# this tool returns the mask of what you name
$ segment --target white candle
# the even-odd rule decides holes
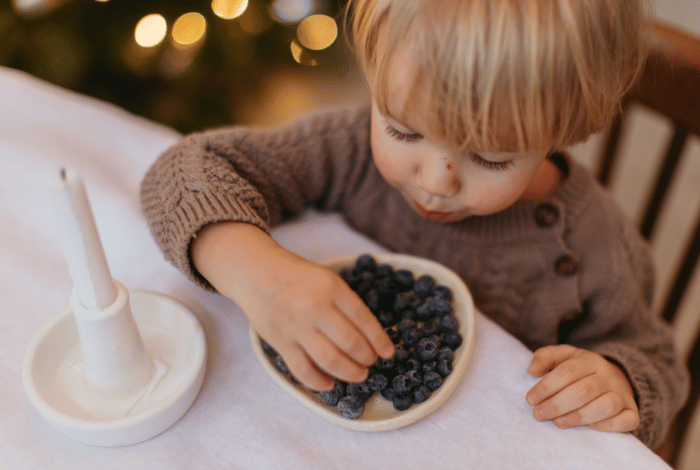
[[[86,309],[91,311],[102,310],[115,302],[118,294],[111,275],[97,230],[92,210],[81,178],[75,171],[61,170],[60,176],[52,183],[56,210],[61,227],[63,247],[74,283],[75,294],[81,305]]]

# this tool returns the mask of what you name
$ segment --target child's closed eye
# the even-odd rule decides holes
[[[513,164],[513,160],[505,161],[493,161],[485,159],[477,154],[471,154],[473,160],[479,165],[489,170],[496,171],[502,171],[511,168]]]
[[[422,134],[412,133],[405,133],[398,130],[391,125],[387,124],[385,128],[386,133],[391,137],[398,141],[410,143],[415,142],[423,138]]]

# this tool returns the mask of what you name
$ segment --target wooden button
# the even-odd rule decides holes
[[[557,273],[563,276],[571,276],[577,273],[579,265],[577,260],[571,256],[566,255],[561,257],[557,260],[555,264],[555,268]]]
[[[542,203],[536,207],[534,212],[534,216],[536,223],[539,227],[550,227],[555,224],[558,220],[559,216],[558,210],[553,204],[549,203]]]

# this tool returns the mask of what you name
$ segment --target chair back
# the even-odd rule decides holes
[[[623,104],[623,110],[610,127],[603,149],[597,176],[603,185],[610,185],[619,154],[621,138],[624,133],[630,105],[641,105],[667,117],[672,124],[673,130],[657,173],[646,196],[646,200],[640,220],[640,230],[646,238],[653,240],[664,207],[689,140],[694,136],[700,136],[700,39],[670,26],[656,23],[651,40],[651,50],[643,72],[636,86],[630,91]],[[661,315],[673,324],[677,317],[679,306],[687,293],[693,273],[696,269],[700,255],[700,208],[685,244],[677,248],[682,251],[679,265],[675,268],[668,292],[660,293],[665,296],[661,306]],[[694,345],[689,349],[688,362],[692,377],[692,387],[690,399],[673,424],[667,439],[658,452],[672,467],[677,464],[683,448],[691,445],[682,441],[687,434],[692,414],[696,410],[700,393],[700,339],[696,331]],[[690,468],[700,468],[700,445],[694,443],[695,450],[688,449],[697,460]],[[695,306],[696,315],[700,320],[700,306]]]

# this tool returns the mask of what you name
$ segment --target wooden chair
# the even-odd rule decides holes
[[[655,181],[647,195],[647,199],[641,219],[640,229],[645,238],[653,239],[659,218],[674,178],[674,173],[682,159],[684,147],[690,135],[700,136],[700,39],[666,25],[656,24],[652,37],[651,51],[642,76],[625,101],[622,112],[609,129],[603,150],[598,176],[603,185],[609,185],[612,179],[621,139],[625,131],[627,111],[633,103],[649,108],[671,119],[675,132],[670,141]],[[657,451],[671,466],[676,465],[693,412],[700,413],[698,402],[700,394],[700,338],[696,338],[688,358],[688,363],[692,377],[692,387],[690,399],[673,424],[665,442]],[[685,252],[668,292],[659,292],[666,297],[661,308],[661,315],[673,324],[680,303],[686,291],[700,254],[700,213],[697,213],[694,228],[685,246],[677,247]],[[694,452],[698,460],[692,468],[700,468],[700,449],[696,448]],[[696,313],[700,317],[700,306],[695,306]]]

